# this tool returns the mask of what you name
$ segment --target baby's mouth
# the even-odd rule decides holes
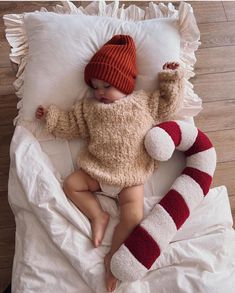
[[[101,98],[100,101],[101,102],[107,104],[112,102],[108,99],[106,98]]]

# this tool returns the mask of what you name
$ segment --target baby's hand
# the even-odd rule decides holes
[[[168,62],[164,64],[163,67],[164,70],[168,69],[175,70],[179,68],[179,63],[175,62]]]
[[[39,106],[36,110],[35,115],[37,119],[45,119],[48,111],[45,107],[41,106]]]

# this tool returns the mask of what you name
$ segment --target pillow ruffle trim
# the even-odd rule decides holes
[[[12,62],[18,65],[18,69],[16,75],[16,79],[13,85],[15,89],[15,93],[20,99],[17,105],[17,109],[20,110],[22,106],[23,102],[23,88],[24,82],[25,68],[27,63],[28,47],[28,42],[25,29],[24,24],[23,14],[10,14],[3,16],[5,27],[6,38],[11,47],[11,51],[9,57]],[[18,121],[19,115],[14,119],[14,125]]]
[[[55,13],[62,14],[94,15],[118,18],[118,19],[132,21],[137,21],[158,18],[169,18],[173,17],[178,18],[181,37],[181,48],[180,63],[185,72],[186,91],[182,109],[178,112],[177,119],[196,115],[202,110],[202,100],[194,93],[192,84],[188,80],[195,75],[193,70],[196,62],[195,52],[199,46],[200,33],[190,4],[183,2],[180,3],[178,10],[170,3],[166,5],[162,3],[158,4],[151,3],[147,6],[143,8],[140,8],[135,5],[131,5],[125,9],[125,3],[119,7],[119,1],[115,1],[110,4],[106,4],[104,0],[100,1],[94,1],[84,8],[82,7],[76,7],[71,1],[62,1],[62,5],[56,5],[53,9]],[[28,44],[26,32],[24,25],[24,14],[9,14],[3,16],[5,27],[6,37],[11,47],[10,60],[14,63],[18,64],[18,70],[16,76],[16,80],[13,84],[16,90],[16,94],[20,99],[17,105],[17,109],[20,110],[23,104],[24,84],[24,73],[27,62],[28,50]],[[22,120],[19,112],[18,116],[14,119],[14,124],[22,124]],[[48,12],[46,8],[41,8],[40,12]]]

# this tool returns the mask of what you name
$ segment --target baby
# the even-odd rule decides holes
[[[87,216],[91,224],[93,245],[97,247],[101,244],[109,219],[109,214],[103,210],[99,202],[93,193],[97,191],[101,191],[108,196],[114,197],[118,195],[118,200],[120,207],[120,221],[115,228],[112,240],[111,248],[104,261],[106,270],[106,288],[110,293],[115,289],[117,280],[113,275],[110,269],[110,262],[112,257],[131,232],[141,221],[143,217],[144,191],[144,184],[154,169],[154,161],[147,153],[144,146],[144,137],[148,130],[161,121],[166,120],[179,108],[182,99],[183,85],[181,73],[178,69],[179,63],[166,63],[163,67],[164,71],[159,74],[160,90],[148,94],[144,90],[134,91],[137,72],[136,67],[136,51],[133,39],[127,35],[116,35],[101,47],[101,48],[91,59],[85,68],[84,79],[93,92],[92,97],[84,98],[76,103],[71,111],[65,112],[52,105],[48,109],[42,106],[37,107],[36,114],[37,119],[45,119],[48,131],[56,136],[68,139],[80,137],[87,140],[88,146],[79,154],[78,161],[80,168],[65,179],[63,186],[64,191],[68,198]]]

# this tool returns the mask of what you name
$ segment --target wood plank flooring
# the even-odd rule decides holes
[[[192,5],[198,23],[201,34],[201,40],[202,44],[196,54],[197,60],[195,68],[196,75],[192,80],[197,94],[203,98],[203,110],[195,119],[196,125],[208,134],[212,140],[216,148],[218,157],[218,162],[212,186],[226,185],[228,190],[233,216],[235,220],[235,106],[235,1],[193,1],[188,3]],[[17,99],[14,93],[14,88],[12,84],[15,79],[15,66],[12,65],[8,57],[10,48],[5,38],[4,28],[2,16],[8,13],[20,13],[26,11],[33,11],[38,9],[43,6],[49,9],[56,2],[41,2],[31,1],[27,2],[9,1],[1,1],[0,4],[0,293],[7,285],[11,279],[11,271],[14,249],[14,234],[15,228],[14,219],[7,200],[7,188],[9,164],[9,147],[14,128],[11,122],[17,113],[16,108]],[[148,5],[148,1],[120,1],[127,6],[131,4],[136,4],[140,6],[144,6]],[[78,1],[74,4],[86,6],[90,2],[84,1]]]
[[[226,185],[229,195],[233,217],[235,220],[235,57],[235,1],[225,2],[190,2],[193,7],[201,34],[201,40],[202,44],[196,54],[197,60],[195,68],[196,75],[192,80],[197,94],[203,98],[203,110],[195,119],[196,125],[208,134],[212,140],[216,148],[218,157],[218,163],[213,182],[213,186]]]

